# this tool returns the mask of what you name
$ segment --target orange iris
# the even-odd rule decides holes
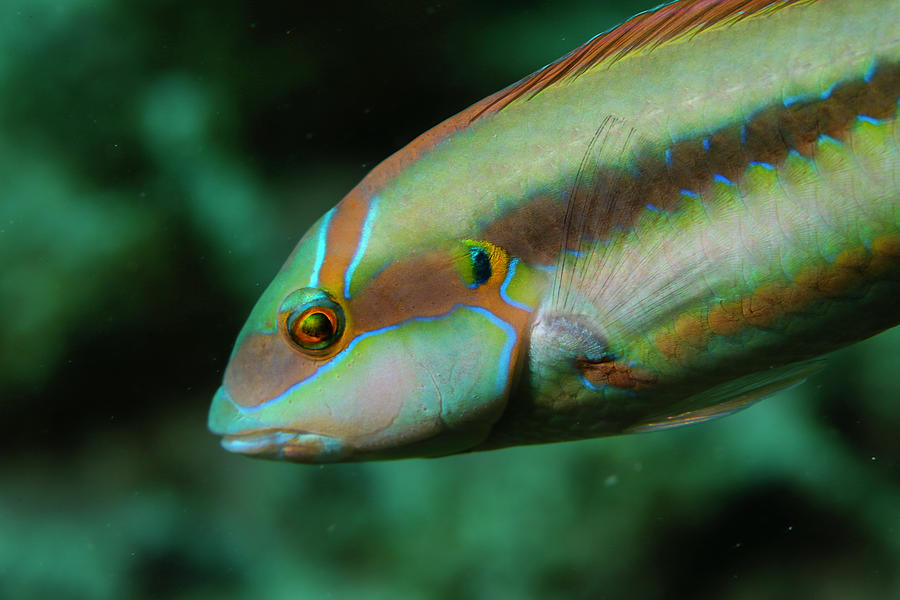
[[[288,321],[288,331],[291,339],[301,347],[309,349],[321,349],[327,346],[335,336],[338,328],[338,318],[334,310],[325,306],[315,306],[307,309],[295,318]]]

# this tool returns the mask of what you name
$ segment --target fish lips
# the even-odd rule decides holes
[[[308,432],[284,430],[267,430],[263,431],[224,435],[221,440],[221,445],[230,452],[261,458],[277,459],[303,463],[325,463],[346,460],[347,454],[345,446],[336,438]]]
[[[221,444],[227,451],[253,457],[285,460],[303,463],[325,463],[346,460],[351,452],[349,446],[337,438],[308,431],[279,428],[273,428],[238,409],[232,400],[226,388],[222,385],[215,395],[208,419],[208,427],[211,432],[221,437]]]

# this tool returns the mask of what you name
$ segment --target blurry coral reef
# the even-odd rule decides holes
[[[499,599],[558,598],[898,598],[900,590],[900,328],[832,356],[830,368],[804,385],[719,422],[665,432],[426,460],[320,467],[258,462],[225,453],[205,428],[206,410],[243,319],[304,230],[374,165],[426,129],[654,2],[534,1],[323,3],[224,1],[0,0],[0,420],[0,597],[12,599],[235,598]]]

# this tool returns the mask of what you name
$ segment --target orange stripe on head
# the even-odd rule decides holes
[[[328,224],[326,243],[327,250],[319,275],[319,287],[327,290],[340,297],[349,297],[349,290],[346,286],[348,282],[348,271],[357,264],[362,257],[366,235],[366,226],[371,228],[375,199],[369,199],[358,193],[351,193],[335,208],[335,213]]]

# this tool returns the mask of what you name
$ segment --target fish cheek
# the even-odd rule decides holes
[[[359,454],[404,455],[405,450],[427,440],[447,440],[439,452],[449,453],[466,449],[481,441],[504,409],[514,338],[510,330],[480,308],[461,306],[438,318],[413,318],[401,324],[361,336],[350,352],[336,358],[337,362],[327,369],[323,368],[311,381],[295,390],[292,427],[339,438]]]
[[[242,337],[225,371],[224,382],[226,388],[236,404],[248,408],[257,406],[281,394],[291,386],[310,377],[316,371],[316,363],[299,355],[288,346],[277,332],[275,333],[250,333]]]
[[[438,408],[432,401],[421,375],[421,369],[395,330],[361,337],[350,351],[325,362],[315,377],[297,386],[271,407],[264,407],[262,420],[280,428],[311,432],[336,438],[357,452],[389,448],[411,442],[431,434],[437,424]]]
[[[486,435],[489,428],[499,417],[505,407],[517,336],[510,326],[480,307],[460,306],[438,319],[421,321],[405,332],[408,336],[404,344],[416,359],[415,378],[421,390],[418,404],[409,410],[438,410],[439,431],[469,432]]]

